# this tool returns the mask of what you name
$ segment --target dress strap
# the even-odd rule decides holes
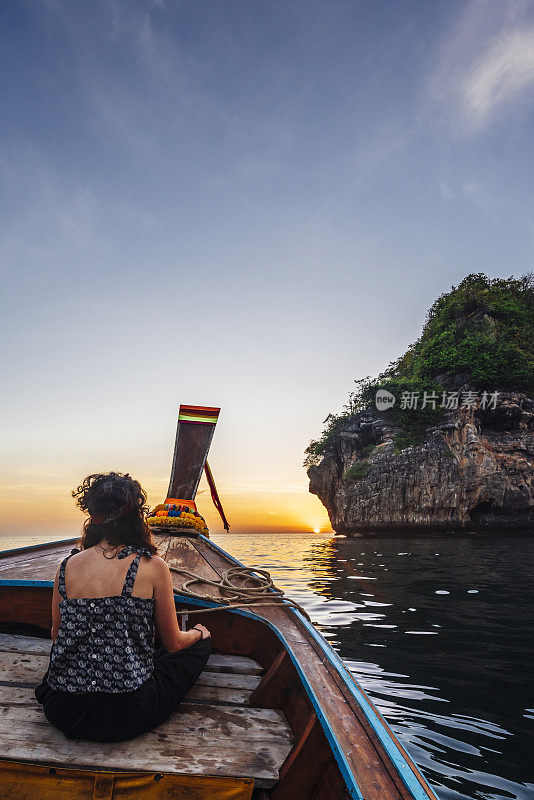
[[[59,593],[63,599],[67,599],[67,596],[65,582],[65,572],[66,564],[69,558],[73,555],[81,551],[77,548],[73,548],[68,556],[64,558],[60,565],[58,579],[58,589]]]
[[[141,555],[146,555],[150,557],[152,555],[149,549],[144,547],[125,546],[118,555],[118,558],[121,559],[126,557],[134,552],[137,552],[137,556],[133,560],[130,565],[125,579],[121,595],[128,597],[132,595],[134,585],[140,561]]]

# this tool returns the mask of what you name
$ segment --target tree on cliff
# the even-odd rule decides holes
[[[429,310],[421,336],[386,372],[392,377],[407,377],[415,379],[437,379],[445,385],[455,374],[466,373],[470,384],[477,388],[509,389],[529,393],[534,392],[534,284],[532,272],[519,279],[491,279],[481,273],[468,275],[460,284],[438,298]]]

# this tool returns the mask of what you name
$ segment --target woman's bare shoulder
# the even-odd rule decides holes
[[[153,555],[149,558],[143,557],[150,563],[152,571],[156,574],[164,574],[165,572],[169,573],[169,568],[167,564],[159,555]]]
[[[81,565],[92,560],[95,554],[94,547],[91,547],[72,554],[68,558],[68,562],[70,566],[73,563]]]

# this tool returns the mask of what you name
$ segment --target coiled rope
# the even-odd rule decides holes
[[[210,613],[237,608],[280,607],[291,607],[297,609],[310,621],[310,617],[304,608],[294,600],[287,598],[282,590],[275,586],[268,571],[261,569],[245,567],[233,567],[225,571],[219,581],[211,580],[188,570],[175,567],[169,565],[170,572],[190,576],[183,584],[180,593],[201,600],[219,603],[218,607],[186,611],[188,615]],[[200,593],[189,588],[193,584],[203,584],[217,587],[221,593],[221,596]],[[239,584],[235,584],[236,579],[243,582]],[[252,581],[255,585],[247,586]],[[264,602],[268,597],[271,602]]]

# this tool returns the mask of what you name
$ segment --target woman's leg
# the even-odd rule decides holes
[[[58,729],[68,738],[86,738],[82,735],[91,728],[92,715],[91,710],[91,700],[83,696],[57,691],[49,688],[42,702],[44,714],[49,723]]]
[[[204,669],[212,650],[212,642],[210,637],[203,640],[199,640],[189,647],[174,653],[170,653],[164,648],[159,648],[154,654],[154,673],[153,678],[157,688],[157,703],[151,723],[151,729],[163,722],[172,712],[176,710]]]
[[[150,679],[138,689],[127,693],[87,693],[81,694],[58,692],[50,689],[43,703],[43,711],[48,721],[58,729],[69,739],[109,742],[126,741],[134,738],[151,729],[151,722],[158,698],[157,688]]]
[[[38,703],[43,705],[44,700],[48,693],[49,689],[46,679],[47,675],[45,675],[41,682],[34,690],[34,694]]]

